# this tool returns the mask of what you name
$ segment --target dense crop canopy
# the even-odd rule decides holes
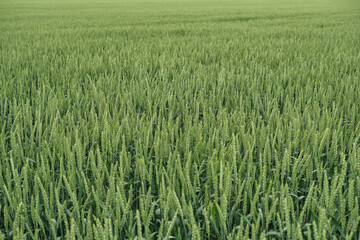
[[[126,1],[20,1],[0,1],[0,239],[300,239],[360,239],[360,8],[354,4],[339,6],[331,0],[299,1],[276,0],[266,1]]]

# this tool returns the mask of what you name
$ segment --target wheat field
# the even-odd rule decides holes
[[[86,0],[69,1],[51,0],[0,0],[0,239],[234,239],[360,239],[360,4],[351,1],[307,0],[174,1]]]

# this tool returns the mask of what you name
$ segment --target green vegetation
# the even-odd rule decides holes
[[[360,239],[360,7],[350,2],[339,7],[336,2],[319,0],[309,1],[169,1],[49,1],[2,1],[0,5],[0,239],[317,239]]]

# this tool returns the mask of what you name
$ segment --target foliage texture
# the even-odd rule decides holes
[[[193,1],[52,1],[0,1],[0,239],[360,239],[360,8],[354,4],[339,6],[331,1]]]

